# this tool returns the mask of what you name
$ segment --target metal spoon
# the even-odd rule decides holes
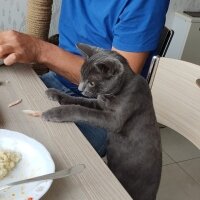
[[[4,190],[17,185],[33,182],[38,181],[50,180],[54,179],[58,179],[66,177],[77,174],[81,172],[85,169],[86,166],[84,164],[81,164],[74,166],[68,169],[57,171],[57,172],[44,175],[35,177],[33,178],[23,180],[10,183],[6,185],[0,186],[0,191]]]

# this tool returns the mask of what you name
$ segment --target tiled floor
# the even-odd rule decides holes
[[[200,200],[200,150],[198,149],[191,143],[179,134],[168,128],[162,128],[161,132],[163,151],[163,166],[161,182],[159,190],[157,197],[157,200]]]

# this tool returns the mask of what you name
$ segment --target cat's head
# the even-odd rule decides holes
[[[80,51],[81,51],[85,58],[85,61],[81,69],[81,80],[78,89],[83,92],[82,93],[82,94],[89,97],[95,97],[99,95],[112,95],[116,94],[119,90],[120,84],[122,83],[123,79],[124,67],[128,64],[125,58],[124,58],[116,52],[114,51],[110,51],[106,50],[96,47],[80,43],[76,45]]]

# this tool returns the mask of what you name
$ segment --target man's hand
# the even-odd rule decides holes
[[[21,33],[14,31],[6,31],[4,32],[0,32],[0,59],[4,59],[4,64],[7,65],[11,65],[18,62],[23,63],[39,62],[39,56],[41,52],[41,50],[40,46],[41,40],[38,39],[34,37]]]

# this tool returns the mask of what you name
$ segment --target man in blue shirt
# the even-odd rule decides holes
[[[165,17],[169,4],[169,0],[116,0],[63,0],[62,2],[59,26],[59,47],[24,34],[12,31],[0,33],[0,58],[3,58],[6,65],[10,65],[16,62],[24,62],[22,63],[37,62],[42,63],[48,66],[52,70],[41,78],[47,86],[56,88],[64,91],[69,94],[77,96],[81,95],[77,89],[77,85],[80,79],[80,69],[84,61],[75,45],[79,42],[85,43],[107,49],[112,49],[118,52],[127,59],[132,69],[135,73],[144,73],[149,69],[145,63],[147,59],[156,49],[160,35],[165,23]],[[77,123],[77,125],[86,137],[101,156],[104,155],[106,147],[106,131],[101,129],[84,124]]]

